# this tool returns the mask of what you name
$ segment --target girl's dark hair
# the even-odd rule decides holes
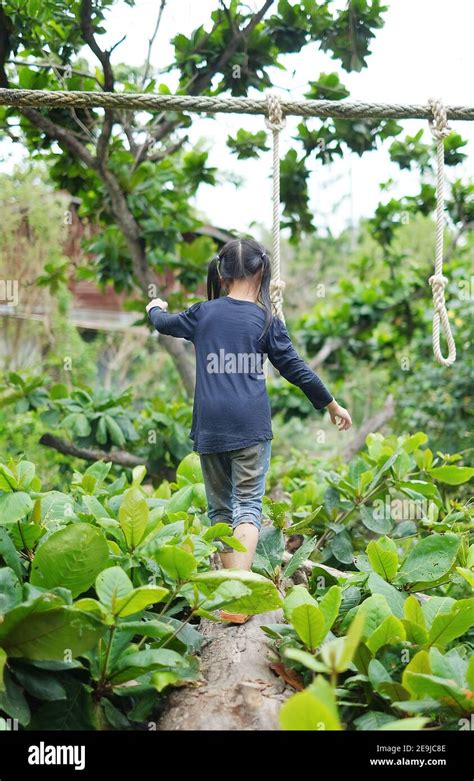
[[[265,248],[256,241],[249,239],[233,239],[226,243],[211,261],[208,268],[207,285],[208,300],[216,299],[221,296],[223,287],[233,280],[246,278],[254,276],[258,271],[262,270],[261,284],[258,299],[265,311],[265,321],[263,330],[260,338],[266,335],[272,320],[272,313],[270,293],[271,268],[269,257]]]

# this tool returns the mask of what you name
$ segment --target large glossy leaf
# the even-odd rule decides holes
[[[103,570],[97,577],[95,583],[96,592],[101,602],[110,609],[114,608],[116,600],[129,594],[133,589],[133,583],[121,567],[116,566]]]
[[[401,621],[392,615],[386,617],[375,631],[366,639],[366,644],[370,651],[375,655],[379,649],[388,644],[392,644],[406,639],[406,635],[404,627]]]
[[[367,554],[373,570],[385,580],[390,582],[395,576],[398,569],[398,556],[396,544],[389,537],[381,537],[380,539],[371,541],[367,547]]]
[[[28,606],[19,606],[8,613],[0,627],[0,642],[9,656],[40,660],[63,660],[69,655],[74,658],[93,647],[103,632],[103,626],[92,616],[68,606],[49,607],[44,595]]]
[[[329,730],[333,731],[342,729],[337,710],[336,699],[332,687],[322,676],[318,676],[309,688],[290,697],[281,707],[279,716],[282,729],[287,730],[324,731]]]
[[[436,616],[431,626],[429,634],[429,644],[443,647],[469,630],[474,624],[474,598],[458,600],[453,606],[449,613],[441,613]]]
[[[11,524],[24,518],[33,508],[33,501],[28,493],[19,491],[17,492],[10,492],[0,495],[0,524]]]
[[[460,537],[452,534],[432,534],[419,542],[411,550],[402,564],[397,578],[403,583],[428,582],[436,581],[447,574],[455,562],[461,542]]]
[[[281,565],[285,544],[284,536],[281,530],[272,526],[263,528],[260,533],[254,561],[255,571],[273,573],[276,567]]]
[[[317,607],[318,603],[305,587],[302,585],[293,586],[286,595],[284,601],[284,615],[287,620],[291,621],[292,611],[297,607],[304,604],[312,605]]]
[[[364,624],[363,639],[369,637],[381,624],[385,618],[392,615],[391,611],[385,598],[379,594],[375,594],[364,601],[359,608],[358,613],[364,616]]]
[[[471,711],[472,703],[466,692],[453,681],[429,674],[416,673],[411,671],[405,671],[404,678],[406,682],[406,686],[412,694],[419,698],[432,698],[452,707],[462,713]]]
[[[147,526],[149,516],[149,512],[145,497],[138,488],[133,487],[125,492],[119,511],[119,521],[122,528],[129,548],[133,549],[139,544],[143,537]]]
[[[137,678],[147,673],[160,670],[179,673],[181,669],[184,673],[188,667],[188,663],[185,657],[174,651],[169,649],[150,649],[128,654],[124,654],[117,663],[110,678],[111,682],[115,685]]]
[[[142,586],[135,589],[125,596],[116,599],[113,611],[116,616],[122,618],[136,613],[151,605],[161,601],[169,592],[168,588],[149,586]]]
[[[361,505],[359,509],[363,525],[369,530],[379,534],[387,534],[391,529],[393,524],[387,513],[381,511],[376,507],[366,507],[365,505]]]
[[[454,465],[446,465],[444,466],[436,467],[429,470],[429,475],[436,480],[451,485],[457,485],[470,481],[474,476],[474,468],[468,467],[458,467]]]
[[[30,581],[35,585],[45,588],[51,588],[61,586],[69,589],[74,597],[85,591],[93,584],[96,577],[107,565],[109,558],[109,551],[106,539],[102,531],[92,525],[84,523],[76,523],[54,532],[38,549],[33,561]]]
[[[153,558],[164,571],[171,577],[177,580],[188,580],[192,574],[196,571],[198,563],[196,558],[192,554],[176,545],[164,545],[153,554]]]
[[[274,610],[282,606],[282,600],[274,584],[263,576],[247,570],[227,569],[193,574],[190,580],[195,583],[204,595],[209,596],[224,582],[228,580],[238,580],[250,589],[251,594],[240,598],[227,607],[230,611],[252,615]]]
[[[325,616],[319,608],[310,604],[303,604],[293,609],[291,616],[291,622],[298,635],[306,647],[314,651],[322,641],[328,632]]]

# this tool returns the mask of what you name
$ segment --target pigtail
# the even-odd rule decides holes
[[[208,300],[211,300],[219,298],[221,294],[221,290],[220,267],[220,256],[216,255],[211,261],[208,266],[207,285],[207,292]]]
[[[269,329],[273,319],[271,297],[270,291],[271,273],[271,269],[270,260],[266,252],[262,252],[261,256],[262,262],[262,275],[259,295],[259,299],[265,310],[265,321],[263,330],[260,338],[264,338]]]

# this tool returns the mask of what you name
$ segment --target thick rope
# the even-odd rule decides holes
[[[279,98],[272,93],[267,96],[268,115],[265,119],[266,126],[272,133],[273,160],[272,165],[272,197],[273,205],[271,279],[270,288],[271,298],[274,314],[284,322],[283,307],[283,291],[285,287],[285,283],[281,278],[280,205],[280,164],[279,141],[280,131],[285,127],[286,121],[283,115]]]
[[[433,316],[432,341],[434,354],[437,362],[444,366],[450,366],[456,361],[456,346],[452,335],[445,301],[444,288],[448,280],[443,274],[443,250],[445,219],[444,212],[445,204],[444,189],[445,185],[444,162],[444,138],[452,131],[447,122],[447,113],[442,101],[437,99],[429,99],[434,119],[429,120],[430,130],[436,140],[437,148],[437,189],[436,226],[435,273],[428,279],[432,289],[434,311]],[[442,328],[448,347],[448,354],[446,358],[442,355],[440,341],[440,332]]]
[[[172,111],[189,111],[209,113],[231,113],[268,115],[268,104],[266,99],[212,96],[164,95],[133,93],[27,90],[0,88],[0,105],[43,107],[94,107]],[[406,119],[415,118],[429,120],[432,116],[432,110],[429,104],[401,104],[371,103],[359,101],[295,100],[280,98],[280,105],[284,115],[349,118],[383,118]],[[474,105],[455,105],[445,107],[451,119],[462,120],[474,120]]]

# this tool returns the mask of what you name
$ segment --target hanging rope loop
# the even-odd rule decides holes
[[[268,94],[266,98],[267,106],[267,115],[265,119],[266,126],[272,131],[273,162],[272,167],[272,195],[273,207],[271,268],[272,276],[270,287],[271,301],[274,314],[284,322],[283,307],[283,291],[285,287],[285,283],[281,278],[280,226],[280,164],[279,139],[280,131],[286,126],[286,120],[283,113],[279,97],[275,94]]]
[[[435,98],[430,98],[429,103],[434,118],[429,120],[429,126],[437,144],[437,177],[436,196],[437,200],[436,213],[436,240],[434,273],[428,278],[432,289],[433,303],[433,319],[432,338],[433,350],[436,361],[442,366],[450,366],[456,361],[456,348],[449,321],[445,300],[444,288],[449,280],[443,275],[444,233],[445,217],[444,213],[445,205],[444,189],[445,185],[444,160],[444,139],[451,131],[447,121],[447,113],[442,100]],[[448,347],[448,357],[442,355],[440,342],[441,330],[443,331]]]

